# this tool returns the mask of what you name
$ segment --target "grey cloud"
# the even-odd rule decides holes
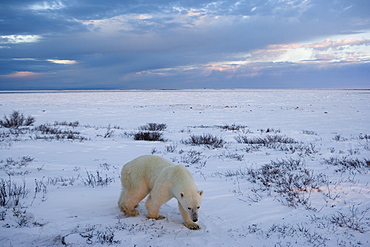
[[[127,75],[142,71],[205,63],[232,59],[232,54],[262,49],[271,44],[293,43],[338,34],[359,32],[370,28],[369,15],[369,1],[364,0],[352,1],[347,0],[309,1],[298,0],[292,1],[237,0],[223,1],[182,0],[178,1],[158,0],[148,1],[116,0],[107,2],[94,0],[83,0],[79,1],[49,1],[51,6],[56,3],[56,8],[32,9],[26,7],[45,1],[10,1],[0,4],[0,35],[19,34],[39,34],[43,37],[38,43],[16,44],[9,45],[10,49],[1,49],[0,59],[0,76],[16,71],[51,72],[34,81],[34,88],[38,82],[50,85],[49,81],[59,81],[61,85],[51,84],[55,87],[101,87],[105,88],[147,86],[163,88],[170,85],[171,81],[182,81],[185,87],[196,86],[202,82],[208,87],[226,80],[225,73],[213,72],[206,76],[199,75],[199,70],[165,77],[147,77],[130,82],[123,79]],[[94,20],[104,20],[108,18],[133,15],[134,14],[151,14],[147,19],[127,18],[127,23],[132,28],[127,30],[122,27],[112,32],[92,28],[83,21]],[[231,85],[246,81],[260,84],[263,79],[270,80],[273,76],[272,72],[265,75],[246,79],[235,76],[229,79]],[[71,59],[79,62],[74,65],[60,65],[43,62],[47,59]],[[175,14],[182,15],[190,14],[191,10],[200,15],[187,16],[185,21],[175,20]],[[26,57],[33,58],[39,61],[15,61],[10,59]],[[194,25],[200,21],[203,25]]]
[[[199,9],[205,11],[210,15],[251,16],[269,17],[273,16],[278,19],[291,18],[295,18],[298,23],[327,21],[329,17],[333,21],[347,23],[348,19],[364,17],[369,17],[369,13],[365,12],[369,7],[369,2],[364,0],[354,1],[345,0],[339,1],[330,0],[326,1],[311,1],[307,2],[302,0],[290,1],[233,0],[229,1],[164,1],[160,0],[152,1],[122,1],[116,0],[107,2],[86,0],[79,1],[49,1],[51,5],[59,2],[62,7],[53,9],[32,9],[29,7],[38,4],[41,6],[47,1],[23,1],[19,3],[12,1],[5,3],[1,3],[0,13],[2,17],[1,28],[0,34],[34,34],[68,32],[66,33],[75,32],[86,31],[86,27],[80,21],[95,19],[103,19],[130,13],[165,13],[169,14],[190,9]],[[162,29],[168,29],[178,27],[172,23],[165,26],[161,18],[152,18],[150,21]],[[148,30],[156,28],[141,21],[136,23],[136,30]]]

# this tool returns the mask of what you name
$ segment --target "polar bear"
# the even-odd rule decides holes
[[[197,189],[192,175],[184,166],[175,164],[161,157],[153,155],[143,155],[125,164],[122,169],[121,176],[122,189],[118,203],[119,206],[124,215],[135,216],[140,215],[136,208],[139,202],[145,198],[149,194],[146,202],[147,214],[147,218],[151,218],[157,220],[166,218],[158,214],[160,206],[174,197],[178,200],[178,204],[185,226],[192,230],[197,230],[201,228],[195,223],[198,219],[198,212],[201,205],[203,191]]]

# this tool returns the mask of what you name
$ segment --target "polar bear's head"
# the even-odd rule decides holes
[[[202,190],[200,191],[195,192],[197,193],[185,193],[181,192],[180,194],[179,201],[183,208],[183,209],[189,213],[190,217],[193,222],[197,222],[198,220],[198,212],[200,208],[202,200],[202,196],[203,192]]]

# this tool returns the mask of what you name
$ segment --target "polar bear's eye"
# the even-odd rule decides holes
[[[197,209],[200,209],[200,206],[198,206]]]
[[[190,206],[189,208],[188,206],[188,210],[191,210]]]

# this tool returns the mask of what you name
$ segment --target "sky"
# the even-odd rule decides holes
[[[310,88],[357,89],[370,88],[370,0],[179,0],[175,1],[169,0],[66,0],[54,1],[18,0],[0,0],[0,91],[15,90],[112,89],[170,89],[213,88],[254,88],[261,89]]]

